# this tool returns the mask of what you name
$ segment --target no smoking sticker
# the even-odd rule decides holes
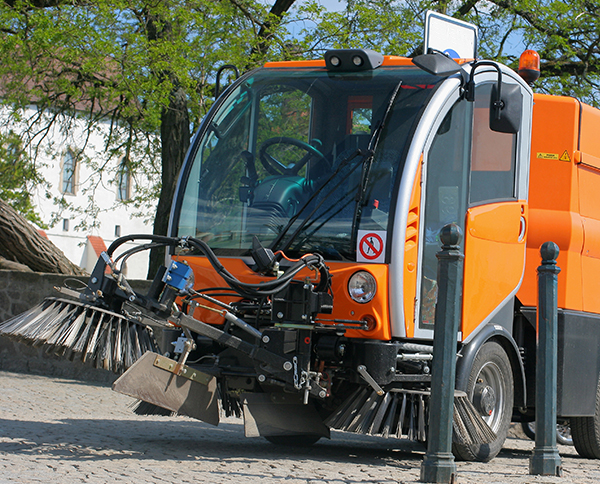
[[[367,262],[380,263],[385,262],[386,231],[379,231],[359,230],[357,240],[357,262]]]

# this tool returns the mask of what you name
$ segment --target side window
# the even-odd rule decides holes
[[[448,223],[456,223],[464,231],[464,215],[466,211],[469,161],[470,155],[469,145],[470,139],[472,104],[466,101],[459,101],[453,107],[440,126],[429,151],[426,155],[426,174],[424,218],[424,242],[421,277],[420,328],[433,328],[437,293],[437,261],[436,254],[440,249],[439,233],[441,228]]]
[[[220,108],[200,142],[185,190],[179,224],[179,236],[190,235],[197,237],[208,237],[212,235],[197,231],[198,227],[211,227],[215,233],[224,232],[232,233],[240,231],[241,222],[239,194],[240,180],[247,172],[241,153],[249,148],[249,130],[252,104],[249,90],[243,85],[232,92]]]
[[[62,193],[69,194],[75,194],[75,190],[76,166],[76,158],[73,152],[69,148],[66,152],[63,157],[62,163],[61,178],[61,189]]]
[[[481,84],[476,88],[473,121],[473,140],[472,144],[469,204],[473,205],[495,200],[515,199],[515,168],[517,135],[492,131],[489,126],[490,108],[490,100],[492,83]]]

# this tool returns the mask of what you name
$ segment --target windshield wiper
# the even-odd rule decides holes
[[[373,162],[375,152],[384,129],[389,119],[392,108],[395,103],[401,88],[403,81],[401,80],[395,88],[390,97],[384,114],[381,121],[371,136],[368,147],[372,155],[364,160],[362,168],[361,179],[357,195],[352,225],[351,240],[351,247],[356,247],[357,227],[359,226],[365,194],[368,186],[370,172]]]
[[[402,84],[401,80],[396,86],[390,97],[385,113],[370,137],[367,150],[365,151],[358,149],[341,162],[335,171],[312,195],[299,211],[289,221],[271,245],[272,249],[276,248],[305,209],[328,184],[337,176],[339,172],[357,156],[362,156],[361,160],[342,178],[303,220],[280,250],[286,251],[302,231],[313,224],[316,220],[311,219],[313,216],[328,198],[335,193],[337,188],[352,174],[358,166],[362,166],[361,179],[358,187],[359,189],[356,198],[356,203],[352,226],[352,233],[351,237],[354,242],[351,246],[355,245],[356,232],[355,228],[360,217],[361,206],[368,180],[368,177],[373,160],[374,154],[380,139],[382,131],[385,126],[392,108],[400,91]],[[312,232],[313,234],[324,224],[320,224],[318,228]]]
[[[281,242],[287,233],[300,216],[309,205],[340,172],[345,167],[355,158],[359,155],[363,157],[360,162],[355,165],[337,184],[333,186],[327,194],[305,218],[296,229],[285,244],[280,250],[284,251],[287,250],[298,235],[306,226],[312,217],[323,204],[349,176],[353,173],[355,169],[363,163],[365,158],[371,155],[370,151],[365,152],[361,149],[357,149],[342,161],[337,168],[320,187],[318,187],[308,200],[288,222],[270,246],[271,249],[275,249]]]

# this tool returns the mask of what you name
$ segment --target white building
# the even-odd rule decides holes
[[[105,149],[106,136],[112,132],[110,122],[96,123],[92,130],[88,130],[86,118],[76,120],[65,118],[54,122],[43,136],[32,130],[8,120],[5,110],[0,125],[2,130],[10,129],[22,137],[47,184],[36,187],[33,194],[33,201],[42,220],[49,227],[42,231],[74,263],[91,272],[101,251],[120,236],[139,233],[151,233],[155,202],[150,202],[140,205],[133,202],[138,194],[151,192],[159,177],[153,173],[133,176],[129,167],[131,162],[139,161],[143,155],[131,149],[129,157],[118,151],[110,155]],[[132,279],[146,279],[149,252],[131,256],[127,263],[126,275]],[[37,108],[31,107],[23,112],[22,119],[28,120],[37,114]],[[38,123],[40,127],[46,126],[47,118]]]

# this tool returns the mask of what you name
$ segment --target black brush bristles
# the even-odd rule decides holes
[[[13,338],[33,346],[45,346],[46,352],[73,359],[79,359],[94,366],[118,373],[122,373],[130,367],[148,350],[158,352],[158,346],[153,336],[151,329],[122,315],[75,301],[53,298],[47,298],[37,306],[0,324],[0,334]]]
[[[135,400],[130,406],[135,414],[140,415],[147,415],[166,416],[168,417],[177,415],[177,413],[154,404],[140,400]]]
[[[397,438],[405,438],[422,442],[427,441],[430,391],[394,389],[381,396],[368,387],[360,387],[353,393],[324,422],[332,428],[344,431]],[[473,444],[484,444],[492,442],[496,436],[477,411],[464,392],[457,391],[454,398],[453,431],[453,439],[458,442]]]

